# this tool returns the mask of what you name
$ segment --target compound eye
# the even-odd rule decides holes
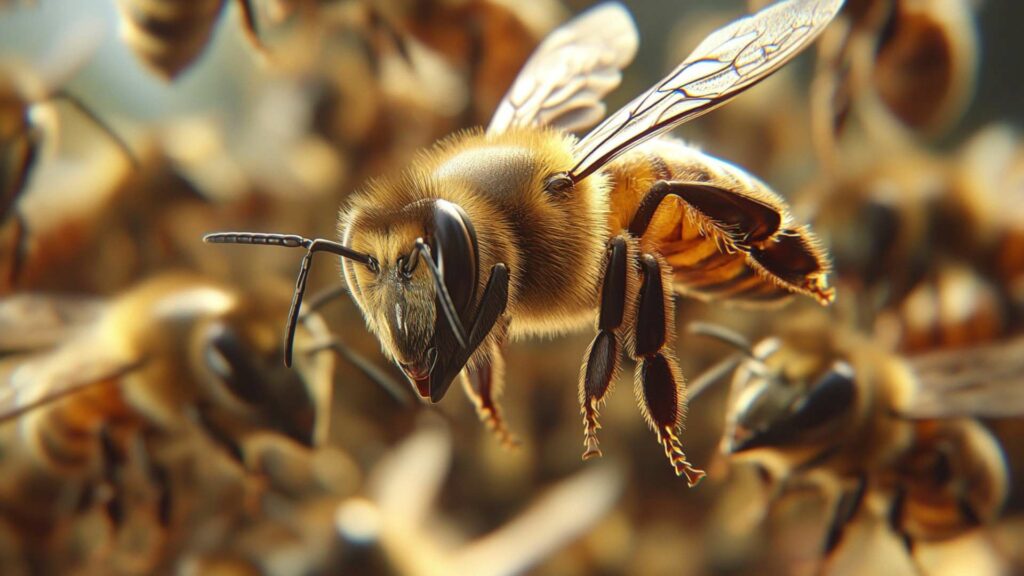
[[[478,256],[476,235],[468,216],[459,206],[443,200],[439,200],[434,203],[431,242],[432,256],[442,275],[445,286],[462,320],[466,321],[476,292],[478,277]]]
[[[548,177],[545,181],[544,188],[545,192],[554,195],[562,195],[569,191],[573,188],[573,182],[567,173],[557,173]]]
[[[840,418],[846,414],[853,404],[855,397],[855,375],[852,367],[846,362],[838,361],[820,378],[813,384],[808,393],[795,407],[791,421],[795,427],[806,429],[813,429]]]

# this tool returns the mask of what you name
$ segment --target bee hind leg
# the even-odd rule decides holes
[[[465,368],[461,376],[466,394],[474,405],[480,419],[495,435],[502,446],[507,449],[514,449],[520,445],[520,441],[508,428],[498,404],[498,399],[503,388],[504,378],[504,361],[499,345],[493,344],[486,361]]]
[[[632,353],[637,363],[634,389],[641,411],[656,435],[677,475],[686,477],[689,486],[693,487],[707,474],[691,465],[682,449],[677,433],[682,426],[685,413],[685,390],[682,376],[672,349],[674,338],[671,321],[674,316],[674,304],[668,265],[655,254],[643,254],[640,259],[643,280],[640,287]]]
[[[588,348],[585,361],[581,369],[579,385],[579,398],[584,427],[584,460],[602,455],[597,437],[599,408],[606,398],[618,370],[627,315],[627,304],[635,298],[637,279],[635,271],[628,264],[636,258],[630,258],[631,246],[625,235],[613,237],[608,243],[605,257],[598,323],[598,333]]]

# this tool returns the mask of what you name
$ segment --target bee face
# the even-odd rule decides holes
[[[419,269],[409,273],[410,261],[407,253],[386,264],[382,264],[375,286],[369,287],[368,291],[371,295],[367,302],[367,310],[371,317],[371,323],[380,327],[376,330],[385,350],[389,352],[418,389],[425,379],[429,379],[429,373],[436,359],[436,348],[433,341],[437,316],[433,286],[425,268]],[[411,246],[415,243],[415,238],[406,245]]]
[[[837,431],[855,409],[854,371],[850,365],[842,361],[829,361],[785,346],[776,339],[768,339],[754,349],[755,356],[744,363],[737,371],[734,382],[735,398],[731,404],[727,434],[726,451],[732,453],[767,447],[780,448],[797,447],[811,443]]]
[[[246,416],[282,432],[296,441],[308,446],[313,446],[316,421],[316,409],[314,395],[299,372],[283,366],[280,361],[280,339],[275,322],[267,322],[265,318],[245,313],[210,320],[197,329],[197,335],[193,344],[197,357],[196,363],[199,376],[208,384],[199,392],[214,405],[224,407],[242,416]]]
[[[344,236],[351,237],[354,245],[372,255],[378,263],[376,270],[359,268],[344,262],[343,267],[352,294],[364,313],[369,327],[379,338],[384,350],[402,369],[420,396],[436,402],[442,398],[455,375],[445,359],[453,358],[459,343],[453,323],[459,323],[463,342],[466,336],[461,326],[468,325],[475,298],[478,280],[478,249],[475,231],[466,212],[456,204],[442,199],[415,201],[397,212],[362,213],[349,214]],[[442,298],[451,302],[450,313],[444,310]]]

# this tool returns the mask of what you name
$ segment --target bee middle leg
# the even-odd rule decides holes
[[[579,398],[584,427],[584,460],[602,455],[597,437],[599,408],[606,398],[619,367],[619,361],[628,320],[627,308],[635,299],[639,277],[630,264],[635,261],[636,247],[624,234],[612,238],[607,245],[600,299],[600,309],[598,321],[598,333],[586,352],[586,359],[581,369],[579,385]]]
[[[674,300],[671,288],[671,268],[658,254],[644,253],[639,257],[642,276],[637,306],[634,336],[631,353],[637,362],[634,389],[641,410],[657,437],[678,476],[685,476],[690,487],[694,486],[707,474],[691,465],[682,449],[677,433],[682,426],[685,414],[685,392],[684,381],[673,351],[674,335],[672,324],[674,316]]]
[[[121,527],[125,520],[126,504],[125,500],[126,496],[123,474],[123,469],[127,461],[127,457],[124,450],[109,427],[104,426],[99,431],[98,438],[102,460],[102,479],[110,493],[103,505],[107,517],[116,529]]]
[[[500,345],[492,344],[486,361],[465,368],[461,376],[465,392],[474,405],[481,420],[495,435],[502,446],[507,449],[512,449],[520,446],[520,441],[509,429],[502,415],[498,402],[504,384],[504,362]]]

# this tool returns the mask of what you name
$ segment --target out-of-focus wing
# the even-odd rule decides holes
[[[631,16],[620,3],[607,3],[591,9],[555,30],[541,44],[527,62],[496,111],[488,128],[488,133],[501,133],[513,127],[536,126],[552,126],[567,131],[585,130],[604,118],[605,106],[601,99],[621,82],[620,71],[634,58],[638,44],[638,34]]]
[[[144,360],[140,358],[124,358],[105,351],[90,338],[80,338],[73,343],[66,345],[55,351],[21,359],[13,358],[6,361],[0,368],[0,423],[14,419],[30,411],[95,385],[112,382],[139,368]]]
[[[797,54],[818,36],[840,9],[844,0],[786,0],[775,4],[754,14],[733,22],[709,35],[681,65],[663,80],[608,118],[579,142],[574,152],[577,164],[570,172],[575,181],[581,180],[623,152],[645,140],[720,106],[733,97],[767,77]]]
[[[94,322],[100,315],[105,307],[101,299],[88,297],[25,293],[6,297],[0,300],[0,353],[24,352],[58,345]]]
[[[1024,416],[1024,337],[1004,342],[961,350],[937,352],[916,357],[910,361],[911,368],[917,377],[917,387],[896,407],[900,414],[912,418],[952,417],[967,416],[999,418]]]

